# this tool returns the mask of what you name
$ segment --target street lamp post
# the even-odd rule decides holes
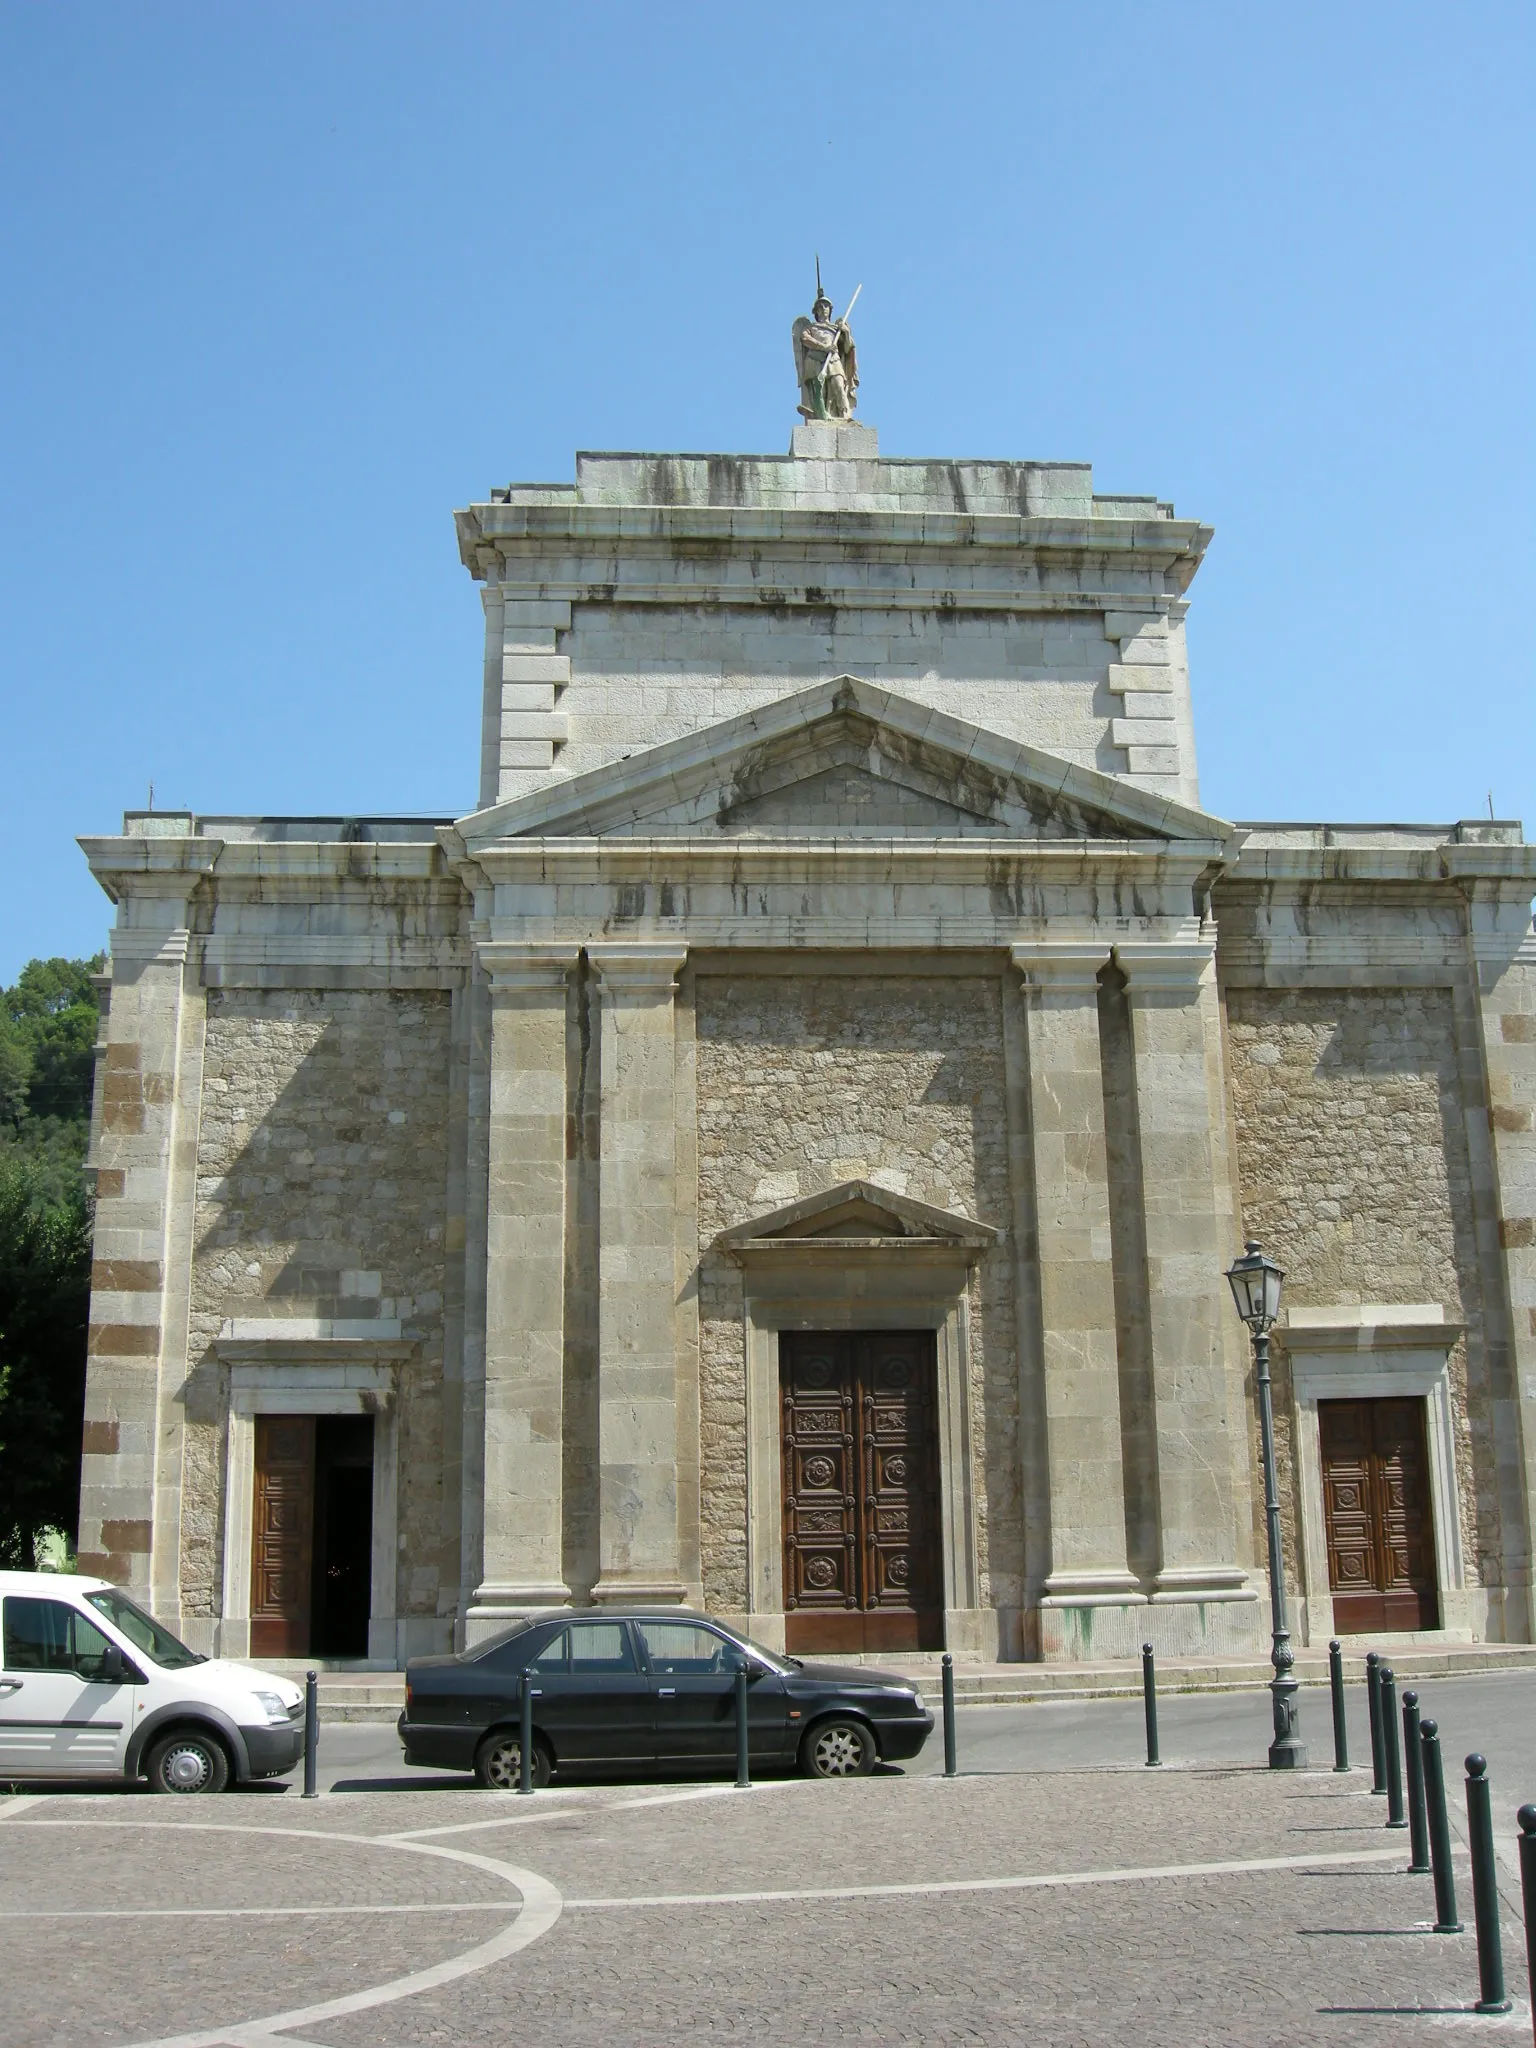
[[[1270,1330],[1278,1315],[1284,1272],[1251,1240],[1227,1273],[1238,1313],[1251,1332],[1259,1401],[1272,1629],[1272,1692],[1274,1737],[1267,1754],[1272,1769],[1305,1769],[1309,1756],[1300,1734],[1298,1687],[1286,1614],[1270,1369]]]

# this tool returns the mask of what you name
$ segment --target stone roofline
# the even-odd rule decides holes
[[[353,815],[252,815],[124,811],[121,834],[81,840],[80,844],[109,844],[114,838],[148,840],[217,839],[229,844],[258,843],[310,845],[387,844],[435,844],[438,831],[455,827],[467,813]],[[1234,821],[1234,830],[1243,835],[1243,855],[1333,852],[1427,852],[1439,847],[1526,847],[1521,820],[1468,820],[1443,823],[1292,821]]]

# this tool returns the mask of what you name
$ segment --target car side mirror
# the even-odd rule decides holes
[[[139,1675],[119,1647],[114,1645],[108,1647],[97,1660],[95,1682],[110,1686],[117,1686],[137,1680]]]

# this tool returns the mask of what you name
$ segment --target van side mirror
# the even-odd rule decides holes
[[[94,1682],[109,1686],[116,1686],[139,1681],[140,1675],[120,1649],[114,1645],[109,1645],[96,1661]]]

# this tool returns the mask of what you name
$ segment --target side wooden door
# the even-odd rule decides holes
[[[255,1417],[255,1486],[253,1510],[250,1650],[253,1657],[292,1657],[310,1654],[315,1474],[315,1417],[274,1415]]]
[[[1319,1420],[1326,1530],[1335,1628],[1343,1634],[1436,1628],[1439,1620],[1423,1403],[1419,1398],[1319,1402]]]
[[[786,1333],[780,1338],[783,1403],[786,1642],[792,1652],[869,1651],[940,1648],[943,1640],[942,1563],[934,1340],[931,1331],[852,1333]]]

